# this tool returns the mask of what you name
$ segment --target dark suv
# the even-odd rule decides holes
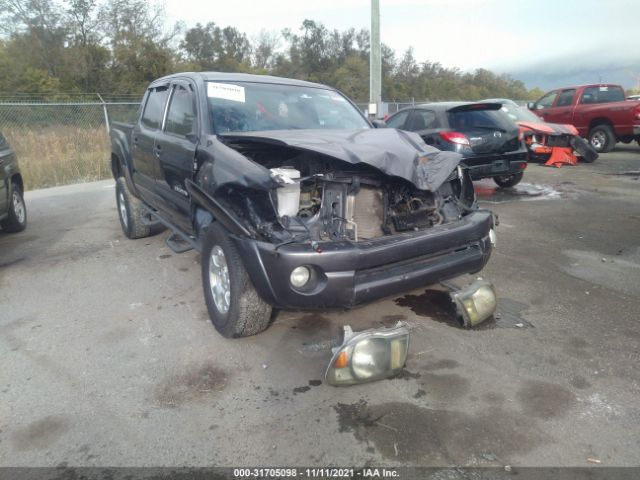
[[[519,128],[501,109],[502,105],[498,103],[441,102],[419,105],[401,110],[387,119],[386,123],[388,127],[417,132],[427,144],[446,151],[454,151],[463,155],[463,162],[469,169],[472,179],[493,178],[497,185],[504,188],[511,187],[520,182],[527,164],[527,150],[520,134]]]
[[[23,195],[24,187],[22,177],[17,162],[16,156],[0,131],[0,226],[3,232],[20,232],[26,228],[27,217],[27,213]]]

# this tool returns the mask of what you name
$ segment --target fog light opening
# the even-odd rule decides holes
[[[292,270],[290,277],[290,282],[293,287],[297,288],[301,288],[305,286],[309,282],[311,275],[310,269],[305,266],[299,266]]]

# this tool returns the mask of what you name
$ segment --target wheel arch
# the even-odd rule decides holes
[[[590,131],[594,128],[601,125],[606,125],[610,127],[615,135],[615,131],[613,123],[609,118],[605,117],[596,117],[589,122],[589,131]]]
[[[15,182],[18,186],[20,189],[20,191],[24,193],[24,182],[21,173],[14,173],[10,178],[10,184],[14,183]]]
[[[112,152],[111,155],[111,169],[113,177],[116,181],[120,176],[123,176],[123,169],[122,162],[118,155],[117,154]]]

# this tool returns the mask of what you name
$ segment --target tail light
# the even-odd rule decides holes
[[[640,120],[640,105],[638,105],[635,109],[635,118],[639,120]]]
[[[522,162],[520,165],[520,167],[523,171],[524,170],[526,169],[528,164],[526,162]]]
[[[457,132],[447,131],[439,132],[439,135],[446,141],[457,144],[466,146],[470,146],[469,140],[464,134]]]

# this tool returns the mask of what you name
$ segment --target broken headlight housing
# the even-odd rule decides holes
[[[497,300],[494,286],[487,281],[480,278],[467,287],[454,291],[450,295],[456,306],[458,314],[462,317],[463,323],[465,327],[475,326],[490,317],[495,312],[497,305]]]
[[[326,382],[333,385],[347,385],[383,379],[397,374],[405,364],[407,356],[409,343],[409,331],[405,323],[399,321],[394,328],[373,329],[355,333],[350,326],[344,326],[344,340],[341,346],[333,349],[333,355],[325,376]]]

